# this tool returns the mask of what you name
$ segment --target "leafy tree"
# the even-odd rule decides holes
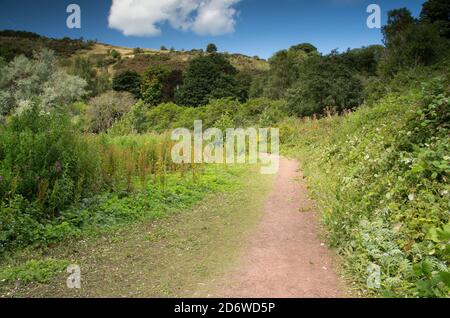
[[[293,46],[288,50],[283,50],[278,52],[269,59],[270,66],[270,70],[267,75],[266,86],[264,90],[264,96],[273,99],[277,99],[284,98],[287,91],[290,88],[297,82],[299,75],[299,68],[302,63],[312,56],[318,55],[317,49],[313,45],[306,43]]]
[[[151,65],[144,73],[141,80],[141,95],[144,101],[148,104],[153,106],[157,105],[162,102],[163,96],[163,90],[164,84],[170,74],[170,70],[164,66],[161,65],[153,67]]]
[[[217,53],[218,51],[218,49],[216,45],[212,43],[211,43],[207,45],[207,50],[206,48],[207,53]]]
[[[182,85],[183,81],[183,75],[181,70],[172,70],[168,74],[163,81],[162,86],[162,90],[161,92],[162,98],[161,98],[163,103],[174,102],[175,100],[175,94],[178,88]]]
[[[200,56],[192,60],[184,74],[183,79],[183,84],[176,93],[176,100],[178,104],[186,106],[197,106],[206,105],[210,98],[219,98],[232,97],[239,98],[239,85],[236,78],[237,71],[223,55],[219,54],[210,54],[212,55]]]
[[[412,16],[411,12],[406,8],[402,8],[398,9],[395,9],[388,12],[388,20],[387,24],[382,29],[386,46],[389,46],[391,41],[396,37],[398,37],[404,31],[417,22]]]
[[[141,92],[141,76],[136,72],[132,70],[128,70],[114,76],[112,86],[113,90],[120,92],[124,91],[132,93],[136,98],[140,98]]]
[[[288,103],[288,109],[291,115],[301,116],[309,116],[315,114],[321,114],[326,108],[330,108],[340,111],[357,107],[362,103],[362,84],[349,67],[343,62],[343,57],[334,52],[326,57],[313,57],[304,62],[300,68],[299,79],[293,88],[289,90],[287,95]]]
[[[373,46],[364,47],[356,49],[349,50],[342,55],[347,65],[352,68],[357,72],[363,75],[375,76],[378,68],[379,63],[383,56],[385,52],[385,48],[380,45],[371,45]]]
[[[424,3],[421,11],[420,20],[423,22],[431,24],[437,24],[440,30],[440,34],[446,38],[450,38],[450,2],[447,0],[429,0]]]
[[[448,52],[449,42],[444,38],[440,36],[440,25],[425,23],[426,19],[420,22],[413,18],[407,8],[389,11],[389,15],[388,24],[383,28],[384,40],[386,47],[386,53],[380,68],[381,72],[386,75],[393,75],[402,69],[429,65],[436,62]]]

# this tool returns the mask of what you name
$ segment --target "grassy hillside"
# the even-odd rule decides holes
[[[88,57],[96,66],[107,66],[109,70],[113,73],[129,70],[134,70],[141,74],[150,66],[164,65],[173,70],[184,70],[192,59],[203,54],[203,50],[180,51],[170,50],[142,49],[136,49],[117,46],[99,43],[92,41],[85,41],[82,39],[71,39],[67,38],[59,39],[54,39],[45,37],[32,32],[3,30],[5,31],[0,31],[0,56],[2,56],[8,61],[14,57],[23,54],[28,57],[32,57],[32,52],[45,48],[53,50],[63,59],[78,56]],[[233,66],[240,71],[244,70],[253,73],[257,73],[269,70],[269,64],[264,60],[257,57],[251,57],[240,54],[230,54],[226,53],[227,57]],[[120,54],[120,58],[112,58],[111,54],[114,50]]]

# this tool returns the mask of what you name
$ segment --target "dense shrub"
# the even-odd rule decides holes
[[[423,91],[413,91],[392,94],[374,103],[371,108],[365,107],[346,117],[325,118],[319,121],[304,121],[298,124],[287,123],[282,125],[282,139],[287,150],[298,147],[293,153],[300,154],[315,197],[320,205],[330,241],[345,258],[346,268],[363,289],[370,293],[392,296],[427,297],[448,297],[450,288],[449,275],[449,213],[450,174],[449,155],[449,112],[448,79],[442,78],[425,84]],[[367,290],[368,267],[374,264],[381,268],[381,290]]]
[[[110,78],[107,71],[98,72],[95,68],[93,64],[90,59],[81,57],[76,57],[69,68],[69,73],[83,79],[88,83],[87,88],[90,96],[96,96],[100,94],[105,92],[111,88]]]
[[[92,180],[90,173],[94,174],[90,169],[86,158],[82,155],[85,147],[72,127],[68,117],[58,112],[53,112],[48,115],[43,115],[39,106],[34,103],[31,108],[26,110],[20,115],[13,117],[10,123],[1,128],[0,147],[0,174],[2,179],[0,186],[0,197],[1,201],[10,199],[14,200],[18,195],[31,202],[36,202],[40,209],[35,213],[43,213],[33,216],[38,219],[52,217],[73,201],[74,197],[81,194],[85,181]]]
[[[87,93],[85,92],[86,82],[82,79],[75,76],[69,75],[62,71],[57,69],[55,65],[55,58],[53,52],[44,49],[43,51],[35,53],[33,61],[21,55],[7,64],[0,65],[0,114],[5,115],[18,111],[22,111],[29,106],[33,98],[40,98],[42,101],[42,107],[46,110],[57,107],[62,107],[83,97]]]
[[[141,78],[139,74],[134,71],[128,70],[118,74],[114,76],[113,80],[112,85],[113,90],[120,92],[128,92],[132,94],[137,98],[140,98],[141,92]]]
[[[125,114],[129,112],[136,101],[133,96],[133,95],[127,92],[118,92],[110,91],[91,99],[88,104],[87,113],[89,124],[89,131],[96,133],[104,132],[113,126],[113,124],[122,118]]]

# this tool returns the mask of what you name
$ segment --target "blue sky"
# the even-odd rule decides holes
[[[239,0],[205,0],[213,3],[200,9],[195,4],[202,0],[117,0],[117,6],[113,13],[114,28],[109,27],[112,0],[0,0],[0,29],[26,30],[53,37],[69,36],[75,38],[96,39],[100,42],[129,47],[158,48],[162,45],[179,49],[203,48],[210,42],[216,43],[221,51],[235,52],[267,58],[277,51],[298,43],[309,42],[318,47],[321,52],[327,53],[336,48],[341,51],[346,49],[381,43],[382,36],[380,29],[369,29],[366,25],[367,16],[366,9],[370,3],[380,4],[382,11],[382,23],[386,23],[386,12],[394,8],[407,7],[417,16],[424,0]],[[81,6],[82,30],[66,28],[66,8],[71,2]],[[124,6],[133,1],[144,1],[145,9],[138,7],[128,11]],[[177,6],[164,6],[165,1],[169,3],[182,3]],[[180,10],[190,8],[185,15],[179,15]],[[132,33],[140,35],[124,35],[124,33]],[[142,30],[141,25],[147,26]]]

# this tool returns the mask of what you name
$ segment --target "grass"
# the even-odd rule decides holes
[[[99,236],[87,236],[80,239],[69,239],[47,250],[29,250],[7,261],[11,265],[20,266],[29,259],[64,259],[81,266],[82,288],[78,290],[67,289],[65,282],[67,277],[65,273],[57,274],[46,283],[20,283],[17,288],[9,283],[0,288],[0,294],[10,297],[145,297],[206,296],[214,290],[214,278],[220,277],[232,263],[239,253],[241,245],[249,231],[258,222],[261,205],[270,185],[271,178],[257,174],[253,168],[236,167],[228,169],[226,173],[232,182],[220,185],[216,183],[215,190],[209,192],[191,189],[202,196],[185,204],[176,204],[170,212],[160,215],[156,218],[146,218],[111,231],[104,232]]]

